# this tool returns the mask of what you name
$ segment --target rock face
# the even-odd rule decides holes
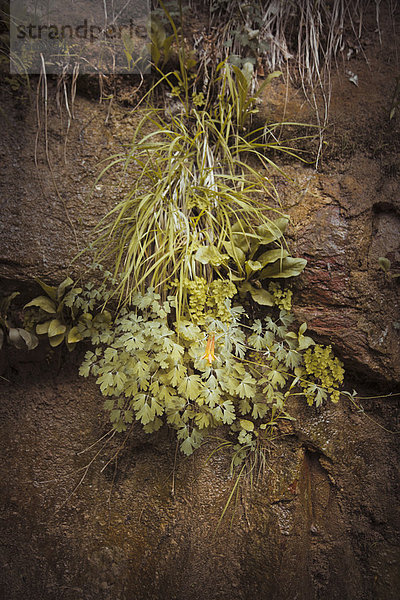
[[[286,170],[294,182],[277,181],[285,209],[292,215],[291,243],[295,254],[309,259],[307,270],[296,284],[296,313],[324,343],[331,343],[345,364],[350,392],[354,385],[364,398],[313,409],[294,402],[290,412],[296,419],[254,464],[252,472],[238,481],[229,472],[229,457],[210,443],[188,460],[176,454],[176,443],[166,430],[149,437],[134,428],[127,438],[110,435],[102,410],[102,399],[94,383],[77,377],[80,354],[51,353],[45,346],[26,354],[2,350],[0,360],[2,421],[0,427],[2,497],[1,596],[10,600],[91,600],[98,599],[139,600],[245,600],[256,597],[271,600],[397,600],[400,582],[399,547],[398,396],[368,399],[373,395],[400,391],[399,286],[378,267],[379,256],[391,259],[393,272],[400,272],[399,114],[389,122],[389,94],[394,81],[389,49],[370,51],[368,68],[360,57],[351,66],[359,75],[359,88],[341,76],[334,75],[331,114],[334,131],[327,134],[329,148],[318,174],[309,167],[288,165]],[[86,243],[91,229],[130,184],[122,175],[110,175],[92,188],[101,159],[121,150],[133,131],[138,116],[77,96],[74,120],[65,143],[66,125],[50,107],[47,136],[52,170],[46,162],[42,129],[35,162],[35,110],[16,105],[5,90],[3,97],[1,200],[0,274],[4,289],[25,291],[35,275],[55,284],[71,272],[69,262]],[[86,261],[81,257],[72,268],[78,271]],[[224,518],[220,520],[233,490]]]
[[[342,172],[316,174],[306,170],[299,176],[299,171],[295,175],[298,189],[285,201],[295,224],[294,235],[297,253],[308,260],[307,268],[297,287],[297,316],[308,323],[309,327],[327,343],[332,343],[352,370],[378,380],[387,381],[392,385],[400,379],[399,288],[397,281],[384,273],[379,266],[378,258],[385,256],[391,260],[393,273],[398,269],[400,254],[400,188],[397,182],[384,182],[376,161],[356,153],[347,163]]]
[[[175,458],[176,443],[165,431],[148,438],[135,429],[128,438],[104,437],[108,429],[101,416],[101,400],[95,385],[77,378],[78,357],[64,363],[54,356],[48,368],[19,360],[13,367],[11,383],[3,382],[2,389],[1,465],[2,487],[2,596],[11,600],[64,598],[68,600],[103,598],[157,600],[161,598],[197,600],[200,596],[212,599],[288,598],[372,599],[395,600],[399,583],[397,530],[398,464],[397,436],[380,428],[384,425],[396,426],[394,400],[370,404],[365,415],[346,404],[314,410],[293,406],[296,424],[271,446],[263,462],[254,465],[253,482],[248,475],[242,482],[221,523],[221,516],[237,478],[229,476],[229,457],[219,451],[210,458],[214,444],[203,448],[190,459]]]

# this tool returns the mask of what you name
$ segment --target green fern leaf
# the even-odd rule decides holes
[[[224,424],[232,424],[236,418],[235,410],[232,401],[228,400],[222,403],[223,410],[223,413],[222,420]]]
[[[254,397],[256,391],[255,389],[256,381],[251,375],[247,373],[244,378],[238,386],[237,391],[239,394],[240,398],[250,398]]]
[[[185,366],[181,364],[178,364],[174,366],[174,367],[170,372],[166,374],[167,379],[172,386],[176,387],[181,383],[187,372],[187,370]]]
[[[200,375],[191,375],[182,380],[178,387],[178,392],[185,397],[191,400],[195,400],[200,394],[205,384],[201,380]]]

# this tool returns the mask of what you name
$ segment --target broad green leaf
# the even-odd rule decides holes
[[[225,262],[229,257],[220,253],[218,249],[212,245],[207,246],[200,246],[197,251],[194,257],[197,261],[205,265],[209,264],[212,266],[219,266]]]
[[[38,338],[33,334],[22,328],[10,328],[8,331],[9,341],[17,348],[23,350],[30,350],[35,348],[38,344]]]
[[[254,423],[251,421],[244,419],[240,419],[240,424],[241,428],[245,430],[250,432],[254,430]]]
[[[224,245],[227,252],[229,256],[241,265],[243,265],[245,261],[246,257],[245,253],[243,251],[240,247],[235,245],[231,242],[225,242]]]
[[[378,262],[381,268],[386,272],[390,271],[391,267],[391,261],[385,257],[379,257]]]
[[[238,289],[239,293],[244,294],[249,292],[254,301],[261,305],[268,306],[274,306],[274,301],[272,295],[267,291],[261,288],[257,288],[248,282],[244,282]]]
[[[260,279],[273,278],[287,278],[299,275],[304,269],[307,263],[306,259],[287,257],[281,261],[279,260],[263,269],[258,276]]]
[[[52,347],[56,347],[60,345],[63,341],[65,336],[64,334],[59,334],[61,335],[57,335],[50,337],[49,338],[49,342]]]
[[[284,232],[289,221],[289,217],[281,218],[273,222],[266,224],[261,225],[256,228],[256,233],[260,236],[262,245],[266,245],[276,240],[281,238]]]
[[[26,308],[30,306],[36,306],[47,312],[51,314],[56,314],[57,310],[55,303],[49,298],[45,296],[38,296],[24,306],[24,308]]]
[[[247,86],[246,87],[246,93],[251,83],[251,82],[254,71],[254,67],[253,63],[249,60],[247,60],[244,64],[241,70],[245,78]],[[259,32],[258,28],[257,30],[249,30],[247,34],[250,40],[254,39],[259,33]]]
[[[235,248],[239,248],[243,253],[244,257],[249,252],[250,248],[250,234],[237,232],[239,233],[237,233],[232,235],[233,241]]]
[[[20,292],[16,291],[1,299],[0,300],[0,313],[4,316],[6,316],[9,310],[9,308],[13,299],[20,295]]]
[[[111,313],[107,310],[105,310],[95,316],[93,320],[94,323],[103,324],[110,324],[112,320],[112,318]]]
[[[66,341],[66,345],[70,353],[71,352],[72,352],[76,346],[77,344],[77,342],[72,343],[67,340],[64,341]]]
[[[36,327],[36,333],[39,335],[47,334],[51,321],[51,319],[47,321],[46,322],[37,324]]]
[[[303,335],[307,329],[307,323],[305,322],[303,323],[302,324],[299,329],[299,335]]]
[[[304,350],[308,348],[312,345],[316,345],[315,344],[314,340],[310,337],[301,335],[302,336],[299,336],[298,350]]]
[[[75,343],[80,341],[83,339],[81,334],[77,326],[73,326],[69,331],[66,339],[68,343]]]
[[[259,304],[265,306],[273,306],[273,299],[270,293],[264,289],[254,288],[250,290],[250,292],[251,296],[254,301]]]
[[[57,287],[51,286],[48,285],[37,278],[36,280],[42,288],[51,299],[55,301],[57,300]]]
[[[232,241],[235,247],[241,249],[244,254],[248,252],[250,248],[250,240],[251,238],[259,244],[261,238],[255,234],[251,232],[250,227],[245,223],[242,220],[238,219],[232,226],[231,230],[232,234]]]
[[[62,298],[67,288],[73,285],[73,280],[69,277],[68,277],[58,286],[57,291],[57,299],[59,302]],[[82,291],[81,288],[80,291]]]
[[[281,248],[270,250],[265,252],[258,257],[257,260],[261,265],[261,268],[263,268],[268,264],[275,262],[276,260],[285,258],[289,256],[289,253],[285,250]]]
[[[59,319],[52,319],[49,325],[48,332],[49,339],[50,338],[65,334],[67,328],[66,327]]]
[[[255,261],[247,260],[245,263],[245,268],[248,278],[250,274],[260,270],[263,266],[259,261]]]

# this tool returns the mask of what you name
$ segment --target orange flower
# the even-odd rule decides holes
[[[215,359],[214,351],[215,347],[215,335],[212,335],[208,337],[205,354],[200,358],[205,359],[211,364]]]

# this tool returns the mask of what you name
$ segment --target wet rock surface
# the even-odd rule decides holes
[[[400,339],[398,325],[400,311],[398,282],[385,274],[379,267],[379,258],[385,256],[391,260],[393,273],[398,269],[400,241],[399,231],[400,189],[398,182],[392,182],[391,193],[385,194],[385,202],[381,200],[381,174],[373,161],[358,154],[347,162],[343,173],[323,173],[318,175],[306,171],[302,176],[296,175],[298,187],[288,195],[286,202],[294,223],[294,235],[297,254],[308,259],[307,269],[300,281],[296,282],[297,292],[296,315],[308,323],[309,327],[327,343],[332,343],[353,370],[393,384],[400,379]]]
[[[187,460],[177,453],[175,438],[164,430],[150,437],[135,428],[128,437],[111,435],[102,410],[103,400],[95,384],[76,375],[82,353],[52,352],[44,345],[27,354],[5,348],[0,353],[1,538],[0,551],[0,596],[12,600],[133,600],[199,600],[246,600],[256,597],[271,600],[397,600],[400,583],[399,518],[399,396],[376,398],[370,396],[399,392],[400,373],[399,310],[399,284],[379,270],[378,257],[390,258],[393,272],[400,272],[399,116],[388,122],[389,91],[394,84],[395,65],[390,60],[390,49],[375,46],[369,50],[369,66],[360,57],[351,67],[359,76],[359,88],[335,74],[331,112],[333,126],[326,159],[318,173],[306,166],[288,165],[287,170],[294,182],[278,181],[284,207],[292,216],[290,239],[295,254],[307,258],[308,267],[296,286],[296,314],[325,343],[331,343],[346,365],[348,390],[355,386],[362,399],[314,408],[295,401],[289,409],[297,421],[281,427],[280,434],[237,487],[224,517],[220,519],[237,479],[229,474],[229,455],[219,451],[211,454],[219,443],[213,441]],[[36,126],[34,106],[20,105],[7,92],[3,92],[2,135],[0,274],[4,290],[19,289],[28,300],[34,276],[56,284],[71,272],[70,261],[85,244],[95,224],[122,195],[130,181],[115,171],[93,187],[101,159],[120,151],[130,138],[139,116],[119,107],[77,96],[74,119],[66,139],[66,122],[61,120],[54,102],[49,104],[48,140],[52,172],[46,160],[43,128],[37,146],[37,168],[34,161]],[[278,81],[270,104],[279,107]],[[287,104],[294,111],[300,110],[297,96]],[[80,258],[71,269],[79,271],[86,261]],[[57,88],[49,86],[54,101]]]
[[[187,460],[176,454],[175,439],[165,431],[149,438],[136,429],[128,437],[101,438],[109,431],[101,411],[102,401],[94,384],[77,378],[78,357],[64,362],[54,355],[48,367],[19,362],[12,367],[12,383],[3,382],[1,435],[2,445],[2,547],[1,551],[3,597],[13,599],[30,598],[92,599],[96,598],[195,599],[202,597],[214,599],[285,598],[397,599],[398,571],[398,437],[381,428],[396,425],[396,400],[364,402],[365,415],[347,403],[315,409],[295,405],[290,408],[297,419],[271,446],[265,458],[240,485],[238,495],[234,496],[222,522],[220,518],[237,478],[229,475],[229,456],[219,451],[209,458],[216,445],[212,443]]]

